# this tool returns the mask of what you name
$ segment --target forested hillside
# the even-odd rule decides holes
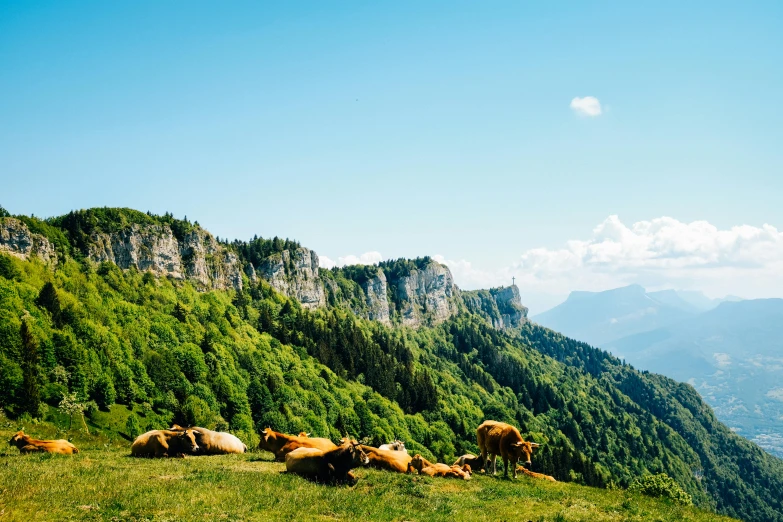
[[[212,245],[197,224],[144,214],[103,209],[44,221],[24,217],[29,230],[46,238],[55,251],[45,262],[33,252],[15,257],[0,252],[0,404],[13,417],[46,415],[46,404],[56,408],[67,393],[96,410],[118,403],[156,413],[133,420],[143,429],[155,418],[233,430],[251,445],[262,427],[338,438],[347,433],[375,444],[403,438],[410,450],[446,461],[468,451],[476,452],[475,427],[487,418],[515,423],[528,439],[545,444],[533,457],[534,470],[589,485],[623,487],[642,474],[665,472],[677,480],[698,505],[752,521],[783,521],[783,464],[721,425],[691,386],[635,370],[602,351],[523,321],[522,305],[509,309],[470,307],[445,285],[444,268],[427,259],[381,267],[384,277],[408,285],[408,290],[384,290],[392,312],[384,322],[359,317],[353,307],[367,306],[367,281],[378,276],[378,268],[355,268],[354,273],[320,271],[328,295],[323,306],[307,305],[277,291],[260,273],[272,258],[284,264],[281,274],[294,275],[302,258],[284,253],[303,250],[297,243],[277,239],[215,244],[205,257],[206,275],[182,264],[200,279],[179,278],[91,260],[91,241],[102,234],[120,234],[144,220],[165,238],[167,226],[184,240],[198,233],[202,245]],[[412,273],[441,292],[435,302],[410,282]],[[287,288],[313,295],[313,281],[304,278]],[[498,328],[497,317],[516,316],[515,326]],[[222,261],[241,268],[237,283]],[[200,251],[184,251],[198,260]]]

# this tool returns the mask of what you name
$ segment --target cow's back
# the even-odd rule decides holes
[[[204,454],[221,454],[244,453],[247,448],[239,438],[229,433],[214,431],[198,427],[193,428],[201,433],[199,439],[200,452]]]
[[[284,457],[291,452],[301,448],[317,449],[323,452],[330,451],[336,449],[337,447],[331,440],[324,438],[295,437],[295,439],[291,440],[280,449],[276,454],[276,458],[282,461]]]
[[[482,454],[486,453],[499,454],[501,437],[503,432],[503,428],[510,425],[500,422],[488,420],[483,422],[477,429],[477,443]]]
[[[158,454],[167,450],[166,438],[164,434],[161,430],[152,430],[150,431],[138,436],[134,441],[131,448],[131,456],[149,456]]]
[[[303,475],[314,476],[319,474],[324,464],[324,452],[316,448],[301,447],[289,452],[285,456],[286,471]]]
[[[361,448],[366,454],[369,460],[369,465],[374,468],[402,473],[408,472],[412,457],[406,452],[391,450],[385,450],[368,446],[362,446]]]

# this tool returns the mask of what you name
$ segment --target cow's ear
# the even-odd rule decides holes
[[[201,435],[202,433],[202,432],[197,430],[193,430],[193,434],[196,435]]]

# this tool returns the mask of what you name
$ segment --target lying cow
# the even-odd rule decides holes
[[[316,448],[301,447],[288,453],[285,457],[286,471],[322,482],[345,482],[354,483],[356,479],[350,471],[354,468],[369,464],[369,459],[362,449],[358,442],[345,439],[340,446],[328,451],[323,451]]]
[[[469,465],[472,470],[479,471],[483,469],[485,465],[485,461],[482,457],[471,454],[465,454],[460,457],[456,460],[454,464],[461,467],[465,465]]]
[[[471,475],[470,467],[466,465],[461,467],[456,465],[449,466],[441,463],[431,463],[418,454],[411,460],[410,466],[418,471],[418,473],[432,477],[438,477],[457,478],[465,480],[471,480]]]
[[[557,482],[555,478],[551,476],[539,473],[533,472],[529,470],[522,466],[518,466],[516,470],[533,478],[543,479],[548,481]]]
[[[80,452],[72,443],[64,439],[54,440],[43,440],[33,439],[23,431],[19,431],[9,440],[9,444],[17,446],[22,454],[26,454],[36,452],[43,452],[70,455]]]
[[[404,442],[396,440],[392,443],[380,445],[378,449],[393,451],[397,451],[407,453]]]
[[[407,452],[389,450],[367,446],[360,447],[365,453],[369,460],[369,466],[379,469],[402,473],[406,473],[411,470],[410,466],[411,458]]]
[[[338,447],[331,440],[324,438],[317,438],[293,436],[277,432],[269,428],[267,428],[261,431],[261,439],[258,446],[259,449],[268,451],[274,454],[277,461],[284,461],[286,454],[301,447],[318,449],[322,451],[329,451]]]
[[[183,431],[161,430],[152,430],[137,437],[134,441],[131,448],[131,455],[137,457],[171,457],[188,454],[194,454],[199,451],[199,447],[197,443],[196,438],[199,433],[195,430],[189,429]]]
[[[486,463],[486,469],[489,469],[488,457],[492,459],[493,474],[497,474],[496,461],[498,454],[502,457],[504,464],[504,476],[508,477],[509,464],[514,467],[513,476],[517,479],[517,470],[515,466],[524,453],[525,457],[524,465],[530,467],[532,452],[539,444],[524,441],[518,430],[509,424],[489,420],[482,423],[477,430],[477,439],[482,458]]]
[[[245,453],[248,447],[237,437],[229,433],[214,431],[199,427],[190,427],[196,434],[196,441],[199,448],[199,455],[206,455],[233,454]],[[187,430],[174,423],[170,429],[172,431],[183,432]]]

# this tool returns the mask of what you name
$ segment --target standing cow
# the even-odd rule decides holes
[[[489,420],[482,423],[477,430],[477,439],[482,458],[486,464],[487,472],[489,467],[488,457],[492,459],[493,474],[497,474],[496,459],[499,454],[502,458],[504,465],[504,477],[508,476],[509,465],[514,466],[513,477],[517,479],[516,463],[525,455],[524,465],[530,466],[533,450],[540,444],[524,441],[517,428],[505,423]]]

